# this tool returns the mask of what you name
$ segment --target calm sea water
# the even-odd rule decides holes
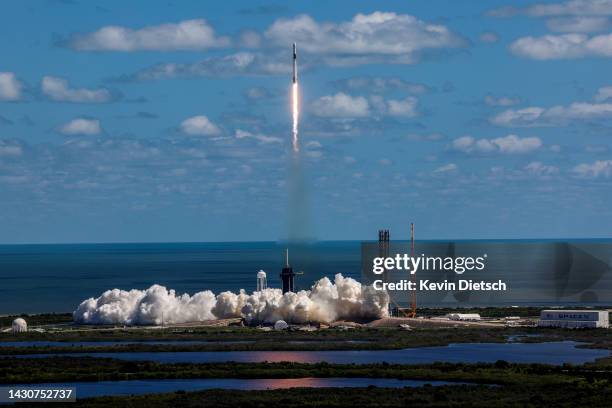
[[[257,273],[261,268],[268,273],[268,286],[280,287],[279,275],[284,263],[284,246],[274,242],[251,242],[247,243],[176,243],[108,244],[32,245],[0,245],[0,314],[52,312],[72,312],[81,301],[89,297],[97,297],[105,290],[114,288],[127,289],[145,289],[156,283],[174,289],[179,293],[192,293],[207,289],[216,293],[227,290],[236,291],[241,288],[249,292],[255,290]],[[346,242],[327,242],[290,248],[290,259],[295,271],[303,271],[304,275],[297,277],[297,289],[308,289],[314,281],[324,276],[332,278],[337,273],[360,279],[360,243],[356,241]]]

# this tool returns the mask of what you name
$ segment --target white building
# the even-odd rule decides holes
[[[448,313],[446,317],[451,320],[460,321],[479,321],[481,320],[481,316],[479,314],[475,313]]]
[[[27,332],[27,325],[26,321],[22,318],[16,318],[12,323],[12,332],[14,333],[18,333]]]
[[[543,310],[541,313],[540,320],[538,324],[541,327],[553,327],[576,328],[609,328],[609,315],[608,311],[590,310]]]

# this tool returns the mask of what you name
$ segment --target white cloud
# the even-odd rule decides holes
[[[480,34],[479,38],[481,42],[488,43],[495,43],[499,41],[499,35],[493,32],[489,31]]]
[[[502,153],[508,153],[512,154],[517,153],[527,153],[539,149],[542,145],[542,141],[537,137],[531,137],[521,138],[515,135],[507,135],[507,136],[490,140],[491,143],[497,146],[498,150]]]
[[[546,35],[539,37],[533,37],[531,36],[519,38],[510,45],[510,49],[515,55],[538,60],[571,59],[589,57],[612,57],[612,34],[604,34],[590,37],[584,34],[570,33],[571,34],[553,35]]]
[[[511,134],[506,136],[492,139],[476,139],[470,136],[464,136],[453,140],[452,145],[453,150],[468,153],[478,153],[483,154],[492,153],[515,154],[522,154],[531,152],[539,149],[542,145],[541,139],[537,137],[528,137],[522,138]]]
[[[42,80],[41,88],[43,93],[51,99],[57,101],[80,103],[99,103],[108,102],[112,99],[112,95],[108,90],[103,88],[97,89],[75,88],[70,88],[67,80],[61,78],[49,76],[45,76]]]
[[[180,127],[183,133],[190,135],[194,135],[213,136],[219,135],[221,132],[220,128],[212,122],[204,115],[199,115],[184,120],[181,124]]]
[[[118,26],[105,26],[92,33],[74,35],[69,43],[72,48],[81,51],[116,51],[127,52],[147,50],[152,51],[197,50],[230,46],[230,40],[226,37],[217,37],[213,28],[203,19],[181,21],[177,23],[171,23],[134,29]]]
[[[602,102],[612,98],[612,86],[605,86],[607,87],[603,87],[599,88],[597,93],[594,98],[596,102]]]
[[[559,173],[559,169],[557,167],[550,165],[546,165],[538,161],[534,161],[525,166],[523,170],[529,174],[534,176],[541,177],[549,177],[555,175]]]
[[[318,22],[308,15],[299,15],[295,17],[278,19],[260,35],[254,32],[244,32],[241,41],[250,47],[262,49],[266,52],[240,52],[225,56],[214,56],[192,63],[162,63],[140,71],[123,79],[145,80],[184,77],[287,74],[291,65],[286,63],[286,53],[275,50],[285,49],[292,42],[298,42],[299,51],[309,54],[310,65],[322,65],[341,66],[377,63],[396,64],[411,64],[417,62],[424,52],[464,47],[468,42],[443,25],[427,23],[410,15],[393,13],[375,12],[367,15],[357,13],[351,21],[337,22]],[[149,29],[153,32],[164,31],[174,32],[177,25],[162,25],[134,31],[118,27],[106,27],[95,33],[73,38],[73,45],[81,49],[131,51],[144,49],[167,50],[208,48],[199,46],[206,41],[186,42],[183,36],[145,35],[140,32]],[[219,46],[227,45],[228,39],[222,38],[212,42]],[[302,62],[301,69],[308,69],[308,65]],[[106,28],[109,33],[102,33]],[[131,41],[123,40],[124,36]]]
[[[312,103],[310,110],[314,115],[322,117],[345,118],[356,118],[367,117],[370,112],[369,104],[366,98],[360,96],[354,97],[341,92],[334,94],[321,97]]]
[[[308,15],[299,15],[295,17],[278,19],[265,31],[264,37],[274,45],[282,46],[295,41],[304,52],[326,56],[325,60],[331,65],[353,65],[380,61],[396,63],[414,63],[418,58],[418,53],[424,50],[461,47],[465,45],[465,41],[446,27],[438,24],[429,24],[410,15],[390,12],[374,12],[370,14],[356,14],[351,21],[337,22],[318,22]]]
[[[486,95],[484,99],[485,104],[492,106],[511,106],[520,103],[520,98],[516,97],[500,96],[502,97],[495,97],[491,95]]]
[[[510,17],[522,14],[534,17],[576,16],[593,16],[612,15],[612,0],[570,0],[565,2],[557,3],[535,4],[524,8],[520,8],[509,6],[502,7],[491,11],[488,14],[495,17]]]
[[[259,53],[245,52],[239,52],[231,55],[209,57],[200,61],[193,63],[162,63],[142,70],[133,75],[127,77],[128,80],[155,80],[171,78],[223,77],[227,77],[239,75],[269,75],[286,74],[290,72],[291,67],[280,57],[278,58]]]
[[[491,123],[501,126],[529,126],[539,119],[545,110],[543,108],[535,107],[522,108],[524,109],[515,110],[513,109],[507,110],[498,114],[491,119]]]
[[[560,3],[537,4],[527,7],[525,11],[528,15],[541,17],[552,16],[574,15],[578,16],[591,15],[612,15],[612,0],[572,0]]]
[[[426,92],[430,89],[425,85],[418,83],[409,82],[399,78],[393,77],[354,77],[333,82],[333,85],[343,90],[366,90],[375,93],[382,93],[388,91],[405,91],[414,94],[421,94]]]
[[[416,105],[417,107],[417,99],[413,97],[408,97],[403,100],[388,100],[387,105],[388,109],[387,110],[388,115],[392,116],[403,117],[407,117],[411,118],[417,116]]]
[[[15,101],[21,99],[22,84],[16,77],[14,73],[10,72],[0,72],[0,100],[11,101]]]
[[[368,100],[362,96],[352,96],[339,91],[337,94],[323,96],[311,103],[309,111],[316,116],[332,118],[343,118],[347,119],[368,117],[372,114],[378,117],[387,116],[410,118],[416,117],[419,114],[417,110],[418,99],[414,97],[407,97],[400,100],[392,99],[386,100],[382,95],[371,95]]]
[[[610,20],[606,17],[597,17],[572,16],[568,17],[560,17],[548,19],[546,25],[548,29],[554,32],[585,33],[604,31],[610,28]]]
[[[78,118],[73,120],[72,120],[65,124],[59,129],[60,133],[67,135],[95,135],[100,133],[101,131],[100,121],[95,119]]]
[[[236,129],[235,133],[235,137],[238,139],[249,138],[247,137],[252,137],[252,133],[251,132],[240,129]]]
[[[588,103],[573,103],[567,106],[556,106],[548,108],[534,107],[530,107],[516,110],[512,109],[507,110],[498,114],[491,119],[491,123],[499,126],[520,127],[543,126],[548,126],[565,123],[576,120],[599,119],[612,118],[612,103],[602,103],[598,104]]]
[[[0,157],[17,157],[22,155],[23,151],[21,146],[17,144],[8,143],[3,141],[0,141]]]
[[[278,137],[261,134],[254,134],[248,131],[240,129],[236,129],[235,134],[236,139],[242,139],[251,138],[256,140],[263,144],[276,143],[282,143],[282,139]]]
[[[612,176],[612,160],[608,160],[600,161],[599,160],[592,163],[584,163],[574,167],[573,172],[578,176],[584,178],[594,178],[603,177],[608,178]]]
[[[432,172],[435,174],[440,174],[445,173],[454,172],[458,170],[458,166],[454,163],[450,163],[437,168]]]

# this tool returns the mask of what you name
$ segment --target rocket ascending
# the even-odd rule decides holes
[[[294,84],[297,83],[297,50],[296,43],[293,43],[293,72],[292,81]]]

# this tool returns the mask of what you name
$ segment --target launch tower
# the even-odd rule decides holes
[[[285,266],[282,270],[280,276],[282,283],[282,290],[283,294],[289,292],[295,292],[294,282],[296,274],[293,270],[289,263],[288,247],[286,250],[286,262]]]

